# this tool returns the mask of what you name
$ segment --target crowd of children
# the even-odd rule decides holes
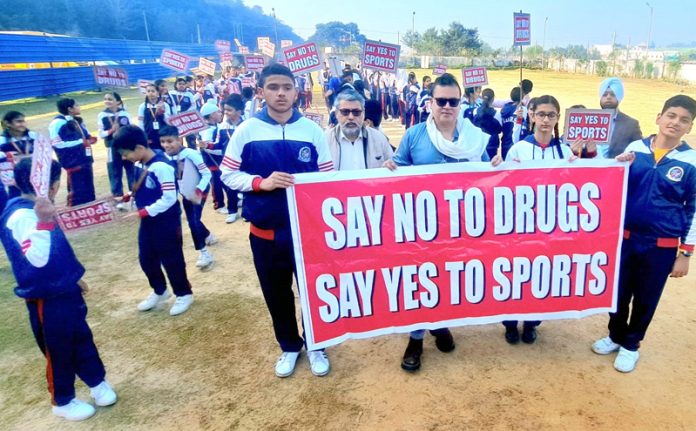
[[[139,217],[139,260],[152,291],[136,308],[142,312],[154,309],[170,299],[167,280],[176,298],[169,315],[185,314],[194,301],[184,258],[180,197],[198,257],[196,268],[209,269],[215,261],[208,247],[218,241],[201,220],[208,193],[212,194],[213,208],[232,224],[242,217],[250,222],[250,245],[258,278],[282,353],[275,365],[276,376],[291,376],[305,343],[297,326],[293,288],[294,257],[285,190],[293,185],[293,173],[330,171],[341,164],[331,153],[323,130],[300,113],[311,105],[312,76],[295,76],[284,66],[272,63],[258,75],[237,67],[225,71],[220,79],[177,77],[172,92],[164,79],[147,86],[134,122],[116,91],[104,94],[104,111],[97,116],[98,135],[107,147],[110,191],[128,217]],[[605,157],[631,162],[619,287],[619,304],[609,323],[609,335],[591,345],[597,354],[619,353],[613,366],[622,373],[632,371],[638,359],[638,347],[653,316],[667,277],[685,276],[696,239],[696,151],[682,141],[696,118],[696,100],[680,95],[667,100],[657,119],[658,133],[645,138],[635,136],[636,125],[625,119],[626,130],[610,142],[611,156],[590,141],[563,142],[558,127],[562,110],[555,96],[530,97],[533,85],[527,79],[511,90],[509,101],[496,101],[492,89],[461,88],[451,73],[419,82],[411,72],[400,91],[395,77],[374,73],[367,77],[347,65],[340,79],[326,70],[319,74],[328,106],[334,111],[333,123],[357,117],[376,132],[382,119],[400,119],[408,130],[394,158],[383,162],[393,170],[399,165],[488,161],[495,167],[505,162]],[[116,402],[86,322],[82,276],[85,272],[56,223],[54,200],[62,168],[67,174],[68,206],[95,201],[92,148],[96,141],[82,120],[79,103],[65,97],[57,102],[58,114],[49,125],[49,135],[58,160],[52,166],[49,199],[36,197],[29,180],[30,158],[37,135],[28,129],[23,115],[15,110],[4,115],[0,147],[1,205],[6,207],[0,218],[0,235],[17,281],[16,295],[25,298],[37,342],[48,361],[55,414],[76,421],[93,415],[93,406],[75,399],[73,382],[76,374],[91,388],[97,407]],[[172,115],[197,109],[210,127],[196,135],[183,137],[167,121]],[[420,368],[424,331],[413,331],[401,366],[410,372]],[[617,109],[624,95],[623,83],[612,77],[600,86],[602,106]],[[325,350],[307,351],[312,372],[319,377],[330,373],[330,364]],[[456,348],[448,328],[433,331],[439,349],[445,353]],[[523,322],[522,342],[535,343],[538,320]],[[518,321],[507,321],[504,339],[513,344],[519,342]],[[353,103],[337,120],[335,111],[340,101]],[[462,136],[480,136],[473,151]],[[60,319],[73,319],[70,331],[61,331]],[[336,97],[349,90],[352,98]],[[124,191],[123,171],[129,192]]]

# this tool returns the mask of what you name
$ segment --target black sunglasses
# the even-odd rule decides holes
[[[450,107],[457,107],[460,103],[460,99],[458,98],[435,98],[436,104],[440,107],[445,107],[448,103]]]
[[[360,109],[340,109],[338,110],[342,116],[347,116],[352,113],[353,117],[358,117],[364,112]]]

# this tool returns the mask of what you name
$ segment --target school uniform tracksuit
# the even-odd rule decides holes
[[[200,107],[198,105],[196,96],[188,90],[182,92],[176,91],[169,92],[169,99],[171,102],[171,109],[174,116],[185,112],[193,111]],[[195,134],[190,134],[185,137],[188,148],[196,149]]]
[[[200,175],[200,180],[197,186],[199,192],[202,199],[199,204],[194,203],[184,196],[182,201],[188,224],[194,243],[195,250],[200,250],[206,247],[205,240],[210,234],[210,232],[201,220],[202,212],[209,187],[211,178],[211,173],[205,164],[201,155],[199,152],[189,148],[183,148],[177,155],[171,158],[172,166],[176,169],[177,179],[180,179],[183,172],[185,160],[190,160],[196,167]]]
[[[230,139],[236,127],[225,122],[221,126],[213,125],[200,133],[201,140],[209,143],[207,148],[202,149],[201,153],[206,164],[212,175],[212,181],[211,181],[214,206],[216,210],[225,206],[225,199],[227,203],[226,207],[229,214],[233,214],[237,213],[238,209],[239,200],[237,191],[231,189],[222,182],[220,167],[227,147]]]
[[[666,281],[673,268],[678,248],[693,250],[696,239],[696,152],[684,142],[666,155],[656,163],[650,147],[652,136],[641,140],[635,141],[626,148],[626,152],[634,152],[636,156],[630,167],[626,202],[624,239],[621,256],[617,312],[610,314],[609,333],[611,340],[632,352],[638,349],[655,312]]]
[[[88,141],[91,137],[84,125],[70,116],[59,115],[49,124],[49,136],[58,160],[67,173],[67,187],[68,191],[67,206],[76,206],[96,200],[93,175],[93,161],[91,145]]]
[[[60,228],[53,223],[40,223],[33,209],[34,202],[23,198],[14,198],[8,202],[7,207],[0,217],[0,239],[5,249],[17,282],[14,293],[26,301],[31,327],[36,341],[47,361],[46,375],[53,404],[59,406],[67,405],[75,396],[74,381],[77,374],[90,388],[98,385],[105,379],[105,370],[93,340],[92,333],[86,321],[87,308],[78,283],[85,272]]]
[[[7,169],[10,169],[19,162],[20,157],[29,157],[33,154],[34,144],[38,137],[38,133],[28,130],[26,131],[23,136],[19,139],[11,135],[7,129],[0,136],[0,163],[8,163]],[[11,185],[7,187],[6,195],[9,199],[21,195],[20,190],[15,186]],[[15,177],[11,170],[7,172],[3,172],[3,175],[8,175],[13,178]],[[4,170],[5,166],[0,166],[0,170]],[[0,183],[0,188],[4,189],[4,185]]]
[[[113,126],[123,127],[132,124],[131,118],[129,113],[122,109],[116,112],[106,110],[98,114],[98,126],[99,130],[98,135],[102,138],[107,149],[107,170],[112,196],[121,198],[124,194],[123,187],[123,171],[125,170],[127,183],[129,190],[132,190],[134,179],[134,166],[132,162],[123,159],[116,149],[112,147],[113,137],[113,133],[111,130]]]
[[[162,152],[156,151],[154,157],[143,166],[147,171],[143,180],[135,192],[135,201],[141,220],[138,236],[140,265],[155,293],[161,295],[167,290],[166,280],[162,270],[163,265],[175,296],[191,295],[191,286],[187,278],[183,249],[181,218],[176,189],[174,169]],[[136,166],[136,178],[140,179],[143,174],[143,168]]]
[[[271,315],[276,339],[284,352],[299,352],[304,344],[296,323],[294,295],[292,289],[292,281],[294,269],[294,258],[285,189],[277,189],[269,192],[261,191],[259,187],[261,180],[278,171],[294,174],[299,173],[333,170],[333,165],[323,130],[295,110],[286,125],[280,125],[272,119],[265,108],[257,116],[245,121],[237,128],[227,148],[221,167],[223,182],[231,188],[245,193],[243,217],[251,222],[250,242],[256,270],[267,306]]]
[[[141,119],[141,127],[146,133],[149,147],[154,150],[162,150],[159,133],[159,128],[166,126],[166,119],[172,115],[171,105],[163,103],[160,109],[157,104],[153,104],[146,100],[146,101],[139,106],[138,114],[138,118]]]

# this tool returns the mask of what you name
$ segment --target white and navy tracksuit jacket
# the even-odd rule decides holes
[[[33,154],[34,144],[38,137],[37,133],[29,130],[19,139],[11,135],[7,129],[0,136],[0,173],[6,182],[14,182],[13,166],[23,157],[31,156]],[[19,196],[21,191],[16,187],[12,185],[8,187],[7,194],[10,198]],[[1,190],[0,193],[4,192],[4,182],[0,186]]]
[[[333,164],[324,133],[320,127],[303,116],[296,109],[286,125],[280,125],[268,115],[266,107],[254,117],[245,121],[237,127],[229,142],[221,165],[222,181],[231,189],[245,192],[243,211],[243,217],[260,229],[289,229],[289,220],[285,189],[277,189],[270,192],[259,192],[259,183],[275,171],[285,172],[291,174],[333,170]]]
[[[553,138],[548,146],[544,147],[539,144],[535,139],[534,135],[529,135],[523,140],[512,145],[507,153],[505,160],[507,161],[516,160],[521,161],[538,160],[569,159],[573,155],[569,146],[562,143],[558,138]]]
[[[74,206],[90,202],[95,200],[95,193],[92,167],[93,159],[89,133],[82,122],[77,120],[70,116],[59,115],[49,124],[49,134],[52,145],[60,163],[67,173],[68,206]]]

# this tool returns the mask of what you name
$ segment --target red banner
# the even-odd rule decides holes
[[[446,73],[447,71],[447,65],[443,64],[438,64],[433,70],[433,75],[442,75]]]
[[[102,200],[75,207],[68,208],[58,211],[57,218],[63,232],[71,232],[97,226],[103,225],[112,222],[116,220],[113,207],[111,202],[107,200]]]
[[[627,167],[610,159],[519,163],[510,162],[493,169],[488,163],[447,164],[399,168],[393,173],[384,169],[327,173],[298,174],[288,196],[299,288],[308,350],[325,347],[350,339],[414,330],[498,322],[504,320],[542,320],[580,317],[615,310]]]
[[[209,126],[205,120],[198,111],[189,111],[191,112],[186,112],[176,115],[168,117],[166,120],[168,124],[177,128],[181,137],[207,129]]]
[[[514,41],[513,46],[520,46],[531,45],[531,18],[530,14],[526,13],[514,13]]]
[[[577,109],[567,109],[565,117],[564,138],[565,142],[572,142],[579,139],[592,141],[598,144],[608,144],[611,139],[611,134],[613,130],[613,119],[616,111],[609,109],[605,110]]]
[[[248,71],[255,71],[260,72],[265,65],[265,60],[263,56],[255,55],[248,55],[245,57],[246,63],[246,67]]]
[[[216,51],[222,53],[226,52],[230,52],[231,48],[231,44],[230,41],[224,40],[216,40],[214,44]]]
[[[186,72],[190,61],[190,57],[172,50],[164,49],[162,52],[160,59],[160,65],[182,73]]]
[[[318,49],[316,43],[312,42],[309,42],[304,44],[290,47],[284,49],[283,52],[286,64],[291,71],[296,74],[298,73],[314,71],[322,68],[322,65]]]
[[[369,69],[378,70],[395,73],[398,67],[398,63],[400,50],[400,46],[376,41],[366,40],[363,47],[362,67]]]
[[[483,86],[488,84],[487,71],[486,67],[474,67],[470,68],[466,68],[462,69],[462,84],[464,88],[473,87]]]
[[[125,69],[103,66],[94,66],[93,71],[95,82],[98,86],[109,87],[116,87],[125,88],[129,87],[128,73]]]

